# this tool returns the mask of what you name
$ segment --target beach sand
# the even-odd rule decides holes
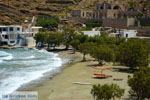
[[[93,84],[103,84],[107,83],[109,84],[114,83],[118,84],[121,88],[126,89],[125,94],[123,97],[124,98],[128,97],[128,92],[129,88],[127,84],[127,81],[128,75],[132,75],[131,74],[124,71],[119,71],[117,70],[124,67],[119,67],[115,66],[114,69],[110,70],[106,70],[102,72],[105,74],[112,75],[112,77],[105,79],[94,79],[93,76],[94,71],[95,73],[94,65],[98,63],[95,61],[93,61],[93,59],[89,57],[86,58],[88,58],[86,62],[81,62],[82,58],[82,55],[79,53],[73,54],[69,54],[69,52],[61,52],[60,56],[61,55],[63,57],[73,57],[75,58],[75,62],[72,63],[67,65],[61,72],[54,77],[44,81],[39,85],[26,87],[27,88],[22,89],[22,91],[36,91],[38,92],[39,100],[93,100],[93,98],[90,92]],[[121,81],[116,81],[112,80],[115,78],[124,79]],[[76,84],[74,83],[77,82],[86,83],[86,85]]]

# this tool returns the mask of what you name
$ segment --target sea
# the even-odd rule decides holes
[[[25,48],[19,48],[15,49],[0,49],[0,98],[4,92],[8,94],[13,92],[19,88],[20,87],[34,80],[44,77],[44,73],[48,73],[46,72],[52,73],[61,68],[61,65],[64,63],[57,53],[48,52],[45,50],[41,50]]]

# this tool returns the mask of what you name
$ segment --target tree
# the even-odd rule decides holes
[[[96,59],[98,60],[99,64],[99,65],[103,65],[103,61],[112,61],[114,56],[113,50],[107,46],[105,45],[101,45],[93,47],[92,52],[90,52],[90,55]]]
[[[138,39],[132,39],[130,40],[129,40],[126,42],[120,45],[119,50],[118,57],[118,61],[122,64],[127,66],[133,69],[141,66],[148,66],[149,60],[148,61],[149,55],[149,51],[147,45],[143,44],[145,43]]]
[[[80,34],[78,37],[78,38],[80,41],[80,43],[90,42],[89,39],[88,35]]]
[[[59,19],[56,17],[40,16],[42,17],[38,17],[37,21],[37,25],[39,26],[43,26],[41,27],[46,28],[50,30],[53,30],[58,27]]]
[[[93,85],[93,89],[92,87],[91,92],[92,96],[93,94],[94,100],[109,100],[113,98],[114,100],[115,96],[117,98],[121,98],[121,95],[122,97],[124,93],[124,89],[122,89],[116,84],[112,84],[110,85],[106,84],[102,85],[98,84],[99,85]]]
[[[129,77],[128,81],[128,85],[132,88],[131,89],[129,93],[133,96],[137,97],[137,100],[143,100],[147,98],[150,99],[150,68],[148,67],[143,67],[145,68],[140,68],[140,70],[134,73],[133,77],[131,77],[133,78]]]
[[[73,49],[74,53],[73,51],[74,54],[76,50],[77,50],[80,43],[81,42],[77,39],[75,39],[70,42],[72,43],[70,43],[73,48]]]
[[[63,42],[65,46],[66,44],[66,48],[65,49],[67,50],[69,46],[70,45],[72,40],[74,39],[75,35],[75,30],[71,28],[65,28],[63,33],[64,41]]]
[[[36,43],[40,42],[44,43],[45,41],[45,37],[46,39],[47,32],[40,32],[36,34],[34,38],[36,41]]]
[[[99,45],[108,45],[109,46],[116,45],[117,39],[114,37],[112,37],[108,36],[108,33],[103,32],[102,31],[101,36],[97,36],[97,35],[92,38],[91,40]]]
[[[113,91],[113,92],[112,96],[114,100],[116,99],[114,98],[121,98],[121,95],[122,97],[124,93],[124,89],[122,89],[116,84],[111,84],[110,86]]]
[[[85,55],[89,53],[90,53],[90,51],[94,45],[95,44],[91,42],[89,43],[90,42],[87,42],[83,43],[79,45],[79,50],[82,54],[83,52],[83,61],[86,61],[86,59]]]
[[[52,48],[55,49],[55,47],[60,45],[62,42],[62,33],[58,32],[49,32],[48,36],[47,34],[47,40],[46,38],[48,45],[48,50],[50,47],[54,47]]]

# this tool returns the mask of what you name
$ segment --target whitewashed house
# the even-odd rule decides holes
[[[100,31],[83,31],[84,36],[85,35],[92,36],[92,37],[96,35],[100,35],[99,36],[101,35]]]
[[[4,25],[0,25],[0,43],[2,44],[14,46],[17,45],[22,44],[21,42],[26,40],[26,38],[30,37],[34,38],[33,37],[37,32],[38,34],[39,29],[43,27],[36,27],[34,26],[30,28],[24,30],[22,26],[18,25],[6,25],[8,26]]]
[[[10,25],[8,26],[0,25],[0,41],[9,45],[15,45],[17,42],[18,35],[22,33],[22,27],[18,25]]]
[[[128,30],[125,29],[121,30],[117,30],[116,35],[119,35],[120,37],[131,38],[136,38],[137,36],[137,32],[138,34],[137,30]]]

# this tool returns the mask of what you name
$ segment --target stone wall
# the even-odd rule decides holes
[[[136,22],[135,18],[127,18],[127,27],[135,26],[135,20]]]
[[[122,29],[127,28],[127,19],[113,19],[105,18],[107,19],[103,19],[103,26],[106,27],[118,28]]]
[[[81,17],[81,10],[75,10],[71,11],[71,16],[74,17]]]

